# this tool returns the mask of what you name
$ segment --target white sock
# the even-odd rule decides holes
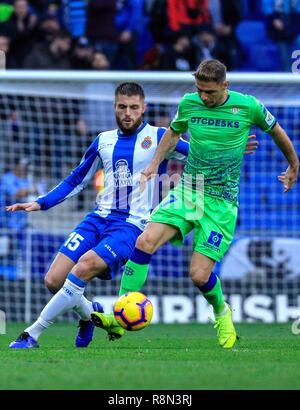
[[[37,341],[43,331],[47,329],[56,319],[60,315],[70,310],[79,304],[81,298],[83,294],[85,288],[74,283],[68,276],[63,286],[50,300],[46,306],[45,306],[36,322],[25,330]],[[79,279],[82,285],[84,282]]]
[[[91,316],[90,317],[91,314],[94,310],[92,302],[87,299],[83,294],[77,306],[76,306],[72,309],[79,315],[82,320],[86,321],[90,320]]]
[[[39,317],[36,322],[35,322],[30,326],[24,330],[25,332],[29,333],[29,335],[37,341],[41,333],[49,327],[53,322],[48,322],[44,321],[41,317]]]

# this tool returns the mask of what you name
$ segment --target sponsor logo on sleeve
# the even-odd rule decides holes
[[[265,122],[270,126],[274,121],[274,116],[267,110],[266,109],[266,113]]]

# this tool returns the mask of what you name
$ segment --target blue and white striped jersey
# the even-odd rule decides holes
[[[59,184],[47,194],[37,199],[42,210],[46,210],[58,204],[82,190],[93,176],[99,167],[104,168],[104,190],[96,199],[96,207],[93,211],[102,217],[115,220],[117,219],[129,222],[143,229],[153,207],[153,202],[155,195],[155,186],[159,185],[153,180],[148,181],[146,188],[141,194],[140,189],[140,181],[141,173],[151,162],[158,144],[166,128],[159,128],[144,122],[133,135],[124,135],[117,129],[100,133],[95,139],[85,153],[79,165]],[[171,158],[182,160],[187,156],[189,147],[188,142],[180,139]],[[160,166],[159,171],[160,175],[166,172],[168,159],[165,159]]]

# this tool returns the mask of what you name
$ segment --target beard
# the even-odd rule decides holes
[[[136,131],[140,126],[143,120],[142,121],[142,117],[139,118],[129,127],[124,126],[119,118],[116,115],[116,120],[118,127],[124,135],[125,134],[132,134],[136,132]]]

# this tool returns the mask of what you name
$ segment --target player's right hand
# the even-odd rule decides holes
[[[143,192],[146,186],[147,181],[152,178],[156,176],[158,171],[158,165],[151,163],[149,166],[144,169],[141,173],[140,188],[141,192]]]
[[[6,211],[11,212],[13,212],[23,210],[27,212],[36,211],[40,210],[41,208],[41,207],[37,202],[33,201],[32,202],[20,203],[16,203],[12,205],[6,207]]]

